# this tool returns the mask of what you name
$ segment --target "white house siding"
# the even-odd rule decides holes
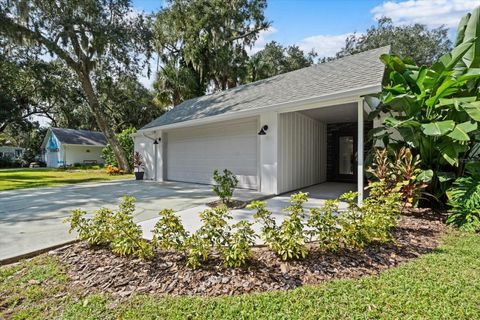
[[[257,152],[258,136],[258,118],[247,118],[238,120],[186,128],[169,130],[162,140],[166,140],[166,147],[162,147],[165,153],[163,159],[166,163],[166,175],[168,180],[209,184],[213,183],[212,177],[213,171],[227,169],[233,172],[239,180],[238,187],[258,189],[258,176],[257,172],[258,162]]]
[[[13,159],[20,158],[22,157],[25,149],[20,147],[6,146],[0,146],[0,157],[8,157]]]
[[[155,156],[154,152],[155,148],[154,147],[153,140],[140,136],[135,136],[134,141],[135,145],[134,146],[134,150],[140,154],[142,158],[144,165],[144,179],[151,180],[155,178]]]
[[[66,165],[83,164],[87,161],[88,162],[92,161],[96,161],[96,163],[104,163],[104,160],[101,158],[103,146],[93,146],[71,145],[61,145],[64,153],[64,158]]]
[[[63,165],[62,158],[63,160],[63,154],[59,148],[59,151],[54,151],[46,150],[44,156],[44,160],[48,168],[55,168],[59,167]]]
[[[323,123],[296,112],[280,114],[278,136],[279,134],[278,145],[278,193],[285,192],[326,181],[326,125]]]

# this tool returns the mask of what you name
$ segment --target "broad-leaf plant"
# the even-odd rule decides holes
[[[429,189],[438,197],[442,197],[448,184],[454,177],[463,175],[465,163],[470,160],[478,153],[480,138],[479,124],[480,120],[480,6],[466,15],[459,24],[455,46],[451,52],[443,56],[431,66],[417,66],[412,59],[386,54],[379,59],[387,66],[382,92],[377,95],[367,97],[366,101],[374,111],[370,115],[371,119],[386,114],[382,127],[374,129],[370,134],[375,141],[382,141],[385,146],[391,148],[398,144],[410,147],[421,159],[423,168],[432,169],[436,173]]]

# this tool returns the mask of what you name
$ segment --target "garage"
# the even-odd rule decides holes
[[[164,136],[166,144],[166,180],[176,181],[211,184],[214,169],[222,170],[226,168],[233,172],[239,180],[238,188],[257,189],[259,184],[258,177],[258,134],[258,118],[245,119],[179,129],[168,130]]]

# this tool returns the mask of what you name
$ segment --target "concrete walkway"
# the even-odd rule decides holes
[[[177,211],[186,210],[200,206],[217,198],[211,190],[211,186],[194,184],[170,182],[159,182],[124,180],[117,180],[108,182],[83,184],[4,191],[0,193],[0,261],[28,253],[71,241],[76,237],[68,233],[68,225],[63,222],[73,209],[78,208],[86,209],[89,213],[101,207],[114,208],[118,205],[120,197],[124,195],[130,195],[137,198],[137,208],[134,221],[139,222],[157,217],[159,210],[166,208],[171,208]],[[235,192],[235,197],[242,200],[250,200],[262,195],[252,190],[240,189]]]
[[[302,189],[301,191],[309,193],[309,200],[305,205],[305,209],[320,207],[326,200],[338,198],[342,194],[349,191],[356,191],[357,184],[328,182]],[[203,205],[175,212],[181,219],[186,230],[192,233],[198,230],[201,224],[199,213],[210,207]],[[275,219],[277,223],[281,223],[284,219],[286,215],[282,209],[290,205],[290,195],[293,193],[287,193],[266,200],[268,209],[272,211],[272,215]],[[233,218],[231,222],[233,224],[243,219],[252,220],[253,211],[246,209],[238,209],[231,212]],[[142,228],[145,238],[151,240],[153,235],[151,231],[159,219],[159,217],[144,221],[139,223]],[[252,228],[260,235],[261,226],[255,223]],[[340,208],[344,208],[346,204],[340,202]],[[257,245],[262,243],[260,238],[257,238]]]

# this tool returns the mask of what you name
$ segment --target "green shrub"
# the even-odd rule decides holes
[[[339,197],[347,203],[347,209],[340,214],[339,221],[341,228],[341,239],[346,247],[359,248],[363,248],[374,241],[383,242],[390,240],[392,228],[396,226],[401,209],[401,196],[399,192],[394,189],[389,193],[384,193],[384,187],[382,181],[375,184],[371,185],[370,197],[364,200],[361,208],[356,204],[357,192],[348,192]]]
[[[231,234],[227,241],[227,244],[221,248],[221,252],[224,263],[227,267],[239,267],[245,264],[248,260],[251,255],[251,249],[255,242],[256,235],[254,230],[252,228],[252,223],[242,220],[233,226],[235,233]]]
[[[348,192],[340,196],[340,200],[342,200],[347,203],[347,209],[340,214],[339,221],[341,228],[341,237],[346,247],[363,248],[369,241],[368,235],[366,233],[364,221],[364,217],[362,212],[357,204],[356,200],[358,195],[356,192]]]
[[[342,240],[341,237],[341,231],[338,220],[339,212],[339,202],[338,198],[333,200],[326,200],[323,206],[319,208],[314,208],[310,210],[310,216],[307,222],[307,226],[311,229],[307,232],[310,236],[310,239],[318,241],[319,247],[324,250],[334,251],[338,249]]]
[[[151,244],[142,238],[142,233],[141,229],[133,220],[133,214],[135,210],[135,197],[124,196],[116,212],[103,208],[96,211],[91,219],[85,218],[86,212],[79,209],[73,210],[70,217],[65,221],[70,223],[70,232],[77,231],[79,240],[85,241],[90,245],[109,245],[113,252],[120,255],[130,255],[137,256],[143,259],[148,259],[153,257],[153,250]]]
[[[90,245],[96,244],[92,241],[90,241],[91,236],[90,235],[90,227],[91,221],[85,217],[87,212],[78,208],[73,210],[70,215],[66,220],[65,218],[65,222],[70,224],[69,234],[76,230],[77,234],[77,238],[82,241],[86,241]]]
[[[86,212],[80,209],[73,210],[71,216],[65,221],[70,222],[70,232],[76,230],[78,233],[78,239],[87,242],[90,246],[99,245],[105,245],[111,243],[113,236],[111,225],[111,220],[113,215],[112,211],[106,208],[101,208],[96,210],[92,218],[90,219],[85,218]]]
[[[149,259],[153,257],[153,250],[151,244],[142,238],[142,231],[139,225],[136,224],[133,220],[133,214],[135,210],[135,198],[130,196],[124,196],[119,206],[119,210],[113,215],[112,222],[112,228],[114,231],[114,237],[110,244],[113,252],[120,255],[125,256],[132,255],[137,256],[143,259]]]
[[[261,202],[255,202],[249,205],[249,209],[257,209],[257,213],[253,217],[262,224],[262,237],[266,244],[283,260],[288,260],[305,258],[308,252],[305,243],[304,225],[302,220],[305,215],[303,205],[308,199],[307,194],[301,192],[291,195],[291,205],[284,210],[289,214],[278,228],[271,216],[271,212],[265,208],[265,203]]]
[[[229,225],[228,220],[232,219],[230,212],[226,207],[223,206],[214,208],[207,209],[200,213],[200,220],[202,221],[202,225],[198,231],[197,230],[198,235],[205,239],[209,243],[211,247],[217,247],[221,246],[226,245],[228,240],[231,228]]]
[[[466,165],[467,175],[456,179],[451,188],[447,191],[448,203],[451,213],[446,222],[455,226],[465,231],[480,231],[480,171],[478,168],[480,167],[480,163],[471,163]]]
[[[177,250],[183,250],[186,257],[186,264],[193,268],[198,268],[207,259],[210,252],[213,249],[220,253],[224,263],[228,267],[238,267],[246,263],[251,254],[251,248],[254,244],[254,240],[256,236],[252,228],[252,224],[244,220],[233,225],[234,233],[228,221],[232,219],[229,209],[224,206],[215,208],[207,209],[200,213],[200,218],[202,222],[202,226],[194,234],[190,235],[186,232],[179,219],[174,215],[172,210],[163,210],[160,214],[162,217],[157,223],[154,230],[154,243],[163,248],[171,248]]]
[[[8,156],[0,156],[0,168],[17,168],[22,167],[22,160],[20,159],[15,159]]]
[[[158,247],[164,250],[173,250],[178,251],[183,250],[185,243],[186,238],[188,238],[188,233],[183,226],[179,217],[175,215],[173,209],[163,209],[159,214],[161,218],[159,220],[156,224],[153,231],[153,243],[155,247]]]
[[[130,135],[136,132],[136,128],[128,128],[117,134],[116,135],[118,142],[125,152],[131,168],[133,168],[134,142],[132,136]],[[102,157],[105,161],[105,166],[110,165],[114,167],[119,167],[114,153],[110,145],[108,144],[102,151]]]
[[[195,233],[190,236],[191,237],[186,238],[184,247],[185,251],[186,259],[186,264],[194,269],[198,268],[208,257],[210,249],[210,243],[205,239]]]
[[[261,237],[265,244],[271,247],[271,243],[275,242],[278,236],[278,228],[275,220],[272,216],[272,212],[266,208],[266,202],[262,201],[252,201],[248,206],[247,204],[247,209],[252,210],[256,210],[253,216],[255,221],[260,223],[262,225],[261,232]]]
[[[238,184],[238,180],[236,176],[232,172],[225,168],[222,176],[217,169],[213,174],[213,178],[216,184],[212,187],[215,194],[219,197],[224,204],[228,205],[233,195],[234,190]]]

